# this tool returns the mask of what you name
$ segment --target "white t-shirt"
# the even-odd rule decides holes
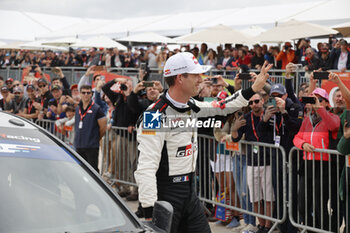
[[[152,53],[149,53],[148,56],[148,67],[153,68],[158,68],[158,65],[156,61],[156,55]]]
[[[348,58],[348,52],[341,52],[338,62],[338,67],[337,65],[338,70],[342,70],[344,67],[346,70],[346,66]]]

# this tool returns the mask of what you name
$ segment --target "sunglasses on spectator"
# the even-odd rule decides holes
[[[324,101],[324,99],[320,97],[321,98],[318,98],[320,103]]]
[[[82,91],[81,94],[86,95],[90,95],[92,93],[90,92],[86,92]]]
[[[250,101],[249,100],[249,105],[252,105],[253,103],[257,104],[261,101],[258,99]]]
[[[40,88],[45,87],[47,86],[45,85],[39,85],[38,87]]]
[[[15,86],[20,86],[20,84],[15,84],[12,86],[17,87]]]
[[[279,94],[272,94],[271,97],[275,97],[282,98],[283,95]]]

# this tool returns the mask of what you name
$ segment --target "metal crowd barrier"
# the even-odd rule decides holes
[[[217,153],[216,149],[221,144],[217,144],[214,137],[203,135],[198,135],[198,161],[197,168],[198,182],[198,194],[200,199],[205,202],[224,207],[228,211],[234,216],[238,216],[241,212],[246,222],[255,225],[255,219],[260,218],[266,221],[271,221],[271,233],[281,223],[285,221],[287,215],[286,202],[286,155],[283,148],[270,144],[254,142],[240,141],[238,151],[224,155],[226,152]],[[254,155],[252,147],[258,147],[259,153]],[[222,202],[222,196],[226,198]],[[254,162],[260,161],[259,164]],[[221,199],[217,198],[221,195]],[[283,208],[276,208],[279,206]]]
[[[68,145],[70,145],[71,135],[72,134],[66,135],[68,134],[64,134],[58,130],[57,126],[55,125],[55,121],[46,119],[41,119],[43,120],[36,120],[35,123],[49,132],[54,135],[62,141]]]
[[[289,152],[289,174],[295,174],[289,176],[289,212],[291,223],[304,232],[308,231],[323,232],[342,232],[344,225],[349,226],[349,206],[348,173],[348,169],[343,170],[345,163],[345,157],[335,150],[315,149],[313,153],[309,153],[311,160],[304,160],[304,152],[295,147]],[[343,179],[343,183],[339,182]],[[340,190],[341,184],[343,188]],[[341,194],[342,189],[342,200]]]
[[[110,180],[111,185],[116,184],[120,190],[120,185],[127,185],[136,186],[136,182],[134,176],[134,172],[136,169],[138,157],[137,143],[136,138],[136,131],[130,134],[127,128],[121,127],[112,127],[107,131],[102,143],[102,156],[103,154],[101,174]]]

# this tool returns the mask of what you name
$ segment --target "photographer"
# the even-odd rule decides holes
[[[130,94],[127,98],[127,102],[129,106],[129,107],[133,112],[139,116],[140,114],[146,110],[148,106],[155,102],[158,98],[163,89],[162,84],[158,81],[143,81],[138,83]],[[146,93],[146,98],[141,98],[141,93],[144,89]],[[144,86],[147,84],[147,87]]]
[[[103,91],[107,96],[109,98],[115,109],[113,116],[113,126],[122,127],[128,128],[128,133],[121,130],[116,130],[117,138],[117,161],[110,161],[115,162],[122,168],[117,170],[117,178],[124,176],[130,177],[131,180],[133,178],[132,174],[132,170],[130,174],[126,174],[123,168],[127,168],[128,166],[127,162],[129,162],[136,166],[136,158],[132,157],[128,159],[122,156],[133,156],[134,154],[129,152],[135,150],[136,146],[128,140],[134,138],[133,135],[127,135],[130,134],[134,134],[134,126],[136,122],[137,118],[136,114],[131,111],[127,103],[127,96],[129,96],[132,90],[132,81],[124,78],[117,78],[112,80],[105,84],[102,88]],[[126,185],[117,184],[119,190],[118,194],[122,197],[126,197],[130,200],[137,200],[137,196],[136,189],[130,190],[128,186]]]
[[[284,46],[283,45],[283,50],[277,55],[276,60],[278,61],[282,61],[282,69],[285,69],[288,63],[292,62],[293,63],[294,63],[296,59],[294,49],[293,51],[292,46],[290,42],[286,42]]]

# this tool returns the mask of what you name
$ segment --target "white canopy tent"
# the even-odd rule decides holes
[[[250,40],[247,36],[242,33],[235,30],[227,26],[222,25],[218,25],[213,27],[200,31],[179,37],[174,39],[176,41],[179,43],[184,42],[184,43],[193,42],[200,42],[213,43],[222,44],[227,43],[242,44],[249,41]]]
[[[94,47],[98,48],[102,47],[103,48],[117,48],[120,50],[127,50],[127,47],[113,40],[108,37],[104,36],[97,36],[83,41],[79,43],[73,44],[70,46],[73,47],[86,48],[90,48]]]
[[[18,50],[23,49],[19,46],[25,42],[20,41],[22,42],[13,42],[0,46],[0,49],[11,49]]]
[[[345,37],[350,37],[350,21],[345,23],[344,23],[333,26],[332,28],[338,31]]]
[[[266,29],[262,28],[263,27],[252,25],[254,26],[251,26],[242,30],[239,31],[242,32],[247,35],[251,37],[255,37],[266,31]]]
[[[122,38],[118,39],[117,40],[117,41],[136,42],[155,43],[176,43],[173,39],[151,32],[147,33],[145,33],[137,34]]]
[[[0,42],[0,46],[2,46],[6,45],[6,43],[1,41]]]
[[[57,39],[54,40],[42,43],[44,45],[54,46],[63,47],[68,47],[73,44],[82,42],[83,40],[73,37],[67,37],[63,38]]]
[[[338,32],[328,27],[323,26],[315,24],[294,20],[291,20],[285,23],[282,23],[276,27],[266,31],[262,33],[258,36],[252,39],[255,41],[264,42],[275,42],[280,43],[289,40],[293,40],[301,38],[311,37],[324,36],[332,34],[337,34]]]
[[[30,50],[45,50],[62,51],[68,51],[68,49],[63,47],[60,47],[45,45],[42,44],[48,41],[42,40],[36,40],[38,41],[34,41],[25,43],[19,45],[20,48]]]
[[[160,16],[155,16],[141,17],[137,18],[137,17],[114,20],[106,24],[102,25],[97,28],[86,28],[83,32],[78,35],[84,37],[95,35],[104,35],[109,36],[113,38],[118,38],[125,37],[130,35],[135,34],[137,28],[144,28],[146,25],[154,23],[159,21],[163,19],[164,18],[168,17],[167,15],[164,15]]]

